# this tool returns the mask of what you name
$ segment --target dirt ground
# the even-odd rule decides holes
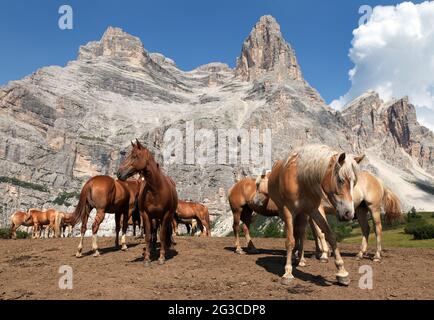
[[[176,245],[165,265],[161,266],[155,261],[147,269],[143,265],[142,253],[144,241],[128,237],[129,250],[125,252],[113,250],[114,238],[98,238],[102,256],[95,258],[90,253],[91,239],[86,237],[83,257],[77,259],[74,255],[79,239],[0,240],[0,299],[434,299],[434,249],[386,248],[383,261],[377,264],[369,259],[357,261],[354,256],[359,246],[353,245],[340,245],[351,280],[349,287],[341,287],[335,283],[333,258],[326,264],[321,264],[312,256],[313,242],[307,242],[307,266],[294,269],[295,280],[288,286],[281,285],[279,280],[284,268],[284,239],[255,239],[256,246],[261,249],[258,254],[236,255],[233,249],[233,238],[206,238],[178,237]],[[359,269],[360,265],[370,265],[373,269],[373,290],[363,290],[359,288]],[[59,289],[58,283],[62,275],[58,272],[61,265],[70,265],[73,271],[73,290]]]

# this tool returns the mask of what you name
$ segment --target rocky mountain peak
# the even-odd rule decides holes
[[[258,79],[267,73],[274,72],[279,80],[291,79],[292,80],[303,80],[301,71],[296,59],[294,51],[282,36],[279,25],[273,16],[267,15],[261,17],[254,27],[249,35],[243,43],[241,54],[237,60],[236,75],[246,81],[252,81]]]
[[[114,62],[118,62],[132,66],[138,67],[143,66],[145,62],[149,60],[148,54],[144,48],[140,39],[125,32],[119,28],[110,26],[104,33],[100,41],[94,41],[80,47],[78,58],[80,60],[95,60],[102,57]]]

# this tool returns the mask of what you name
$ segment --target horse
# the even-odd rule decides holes
[[[366,171],[361,171],[358,176],[357,183],[354,188],[353,199],[356,210],[356,216],[362,231],[362,241],[360,250],[357,255],[357,259],[361,259],[366,256],[370,227],[368,221],[368,212],[370,212],[375,225],[376,243],[376,252],[373,258],[373,262],[379,262],[382,258],[381,251],[382,253],[381,238],[382,233],[381,214],[381,208],[384,207],[386,225],[402,218],[402,212],[400,202],[397,196],[376,177],[372,174]],[[323,234],[315,224],[315,232],[319,241],[316,241],[317,253],[320,251],[321,255],[320,261],[324,262],[328,262],[328,246]],[[326,201],[322,201],[319,211],[325,219],[325,214],[334,214],[336,213],[332,206]]]
[[[95,208],[96,212],[94,223],[92,225],[92,249],[94,252],[93,256],[97,257],[100,255],[97,242],[97,233],[100,225],[104,219],[106,212],[115,213],[116,230],[115,247],[119,248],[119,243],[120,219],[123,214],[123,222],[121,244],[121,251],[127,251],[126,238],[126,234],[128,218],[133,210],[136,193],[138,193],[140,185],[140,181],[124,181],[116,180],[108,176],[99,175],[89,179],[82,188],[80,195],[79,201],[72,215],[72,224],[75,225],[80,219],[82,224],[80,232],[81,236],[76,255],[77,259],[82,256],[82,252],[84,236],[87,228],[87,223],[91,210]]]
[[[286,232],[286,246],[287,254],[284,274],[281,279],[281,284],[288,285],[293,280],[292,269],[292,251],[295,247],[296,239],[303,239],[308,217],[312,218],[324,233],[334,252],[335,264],[338,271],[336,277],[339,284],[347,286],[349,282],[349,274],[344,267],[344,263],[337,246],[336,238],[318,209],[322,198],[326,197],[335,209],[340,220],[352,220],[355,213],[353,198],[353,188],[357,183],[358,163],[364,158],[350,156],[343,152],[338,152],[325,145],[307,145],[299,149],[284,160],[280,160],[275,163],[269,175],[261,175],[258,179],[257,187],[260,192],[271,198],[278,208],[280,217],[284,220]],[[302,259],[303,245],[303,240],[298,244],[298,260]],[[261,197],[257,197],[256,202],[263,205]]]
[[[178,204],[178,197],[174,181],[163,173],[159,165],[150,151],[146,148],[136,139],[136,143],[131,142],[132,148],[120,165],[118,170],[117,175],[120,180],[125,180],[138,172],[146,181],[141,186],[138,198],[140,212],[145,228],[145,237],[146,245],[144,249],[144,265],[149,266],[151,261],[150,257],[151,245],[151,220],[156,219],[161,223],[160,232],[160,255],[158,261],[159,264],[164,264],[166,259],[166,252],[170,247],[172,243],[172,223]]]
[[[16,231],[20,226],[24,226],[28,228],[33,226],[33,222],[30,216],[25,212],[21,211],[17,211],[10,216],[11,225],[10,232],[10,236],[12,239],[16,239]]]
[[[43,211],[33,208],[28,210],[27,214],[28,218],[32,221],[33,227],[33,235],[32,237],[37,239],[42,237],[41,235],[43,231],[41,227],[46,226],[45,233],[46,237],[50,237],[50,232],[53,231],[55,237],[59,237],[59,212],[54,209],[48,209],[45,211]]]
[[[228,191],[228,200],[233,216],[233,228],[235,239],[235,252],[242,255],[244,252],[240,246],[239,231],[240,219],[243,223],[243,229],[247,244],[247,250],[254,253],[256,250],[249,233],[249,228],[252,221],[252,216],[254,212],[267,217],[278,216],[279,212],[277,207],[271,199],[262,195],[264,197],[259,205],[253,200],[259,196],[256,192],[256,182],[254,178],[246,177],[234,184]]]
[[[59,212],[60,217],[59,220],[59,225],[61,237],[71,237],[74,225],[73,224],[73,217],[72,213]]]
[[[177,224],[179,220],[181,222],[186,221],[191,224],[192,219],[196,219],[198,226],[201,231],[201,236],[211,236],[209,212],[207,207],[199,203],[190,201],[185,201],[179,200],[174,219],[173,221],[174,229],[177,230]]]
[[[187,234],[193,236],[197,232],[198,226],[197,220],[193,218],[189,219],[179,219],[174,218],[173,223],[173,235],[179,235],[178,228],[178,224],[181,223],[185,225],[187,230]]]

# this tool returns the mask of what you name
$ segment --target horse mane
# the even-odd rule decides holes
[[[297,165],[298,181],[304,185],[313,187],[313,186],[321,184],[329,166],[332,157],[341,153],[325,145],[307,145],[296,150],[298,157]],[[352,155],[347,154],[344,162],[342,166],[337,167],[337,175],[342,179],[348,178],[352,181],[356,181],[359,167]],[[288,157],[287,162],[293,157],[293,154]]]

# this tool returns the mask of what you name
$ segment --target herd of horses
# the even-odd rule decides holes
[[[315,239],[317,256],[321,262],[327,262],[330,255],[329,245],[333,253],[337,272],[336,277],[339,284],[348,285],[349,276],[338,248],[336,238],[327,222],[326,214],[332,214],[342,221],[350,221],[357,218],[362,231],[362,243],[357,258],[366,257],[369,232],[368,216],[370,212],[374,222],[377,245],[374,261],[381,260],[381,213],[384,209],[386,221],[390,222],[401,217],[401,208],[398,198],[380,180],[370,173],[359,169],[359,164],[364,157],[336,151],[325,145],[307,145],[297,150],[286,158],[277,161],[269,172],[264,172],[256,178],[246,177],[234,184],[228,191],[228,199],[233,215],[233,228],[235,239],[235,253],[244,254],[240,244],[240,222],[242,222],[248,253],[257,251],[248,232],[255,213],[266,217],[279,216],[284,221],[286,236],[285,244],[287,253],[282,283],[287,285],[293,279],[292,270],[293,263],[301,267],[306,265],[303,246],[307,222],[311,227]],[[124,157],[117,171],[117,179],[107,176],[96,176],[88,180],[82,188],[77,206],[72,213],[65,213],[50,209],[43,211],[31,209],[26,212],[16,212],[11,217],[11,233],[13,237],[19,225],[33,226],[33,238],[41,234],[42,226],[46,226],[46,233],[59,236],[68,228],[70,235],[72,227],[81,222],[80,239],[76,255],[81,258],[88,219],[91,211],[95,209],[96,213],[92,228],[92,248],[94,257],[99,255],[97,233],[106,213],[114,213],[116,229],[115,247],[119,247],[119,232],[122,231],[120,250],[127,250],[126,233],[129,225],[133,225],[134,236],[137,225],[141,227],[146,243],[143,254],[145,267],[151,263],[151,253],[156,250],[157,237],[160,242],[158,264],[165,264],[167,251],[175,243],[173,233],[177,234],[178,223],[186,224],[188,230],[199,228],[202,236],[211,236],[209,213],[207,207],[199,203],[179,200],[175,182],[165,174],[151,152],[136,139],[129,153]]]

